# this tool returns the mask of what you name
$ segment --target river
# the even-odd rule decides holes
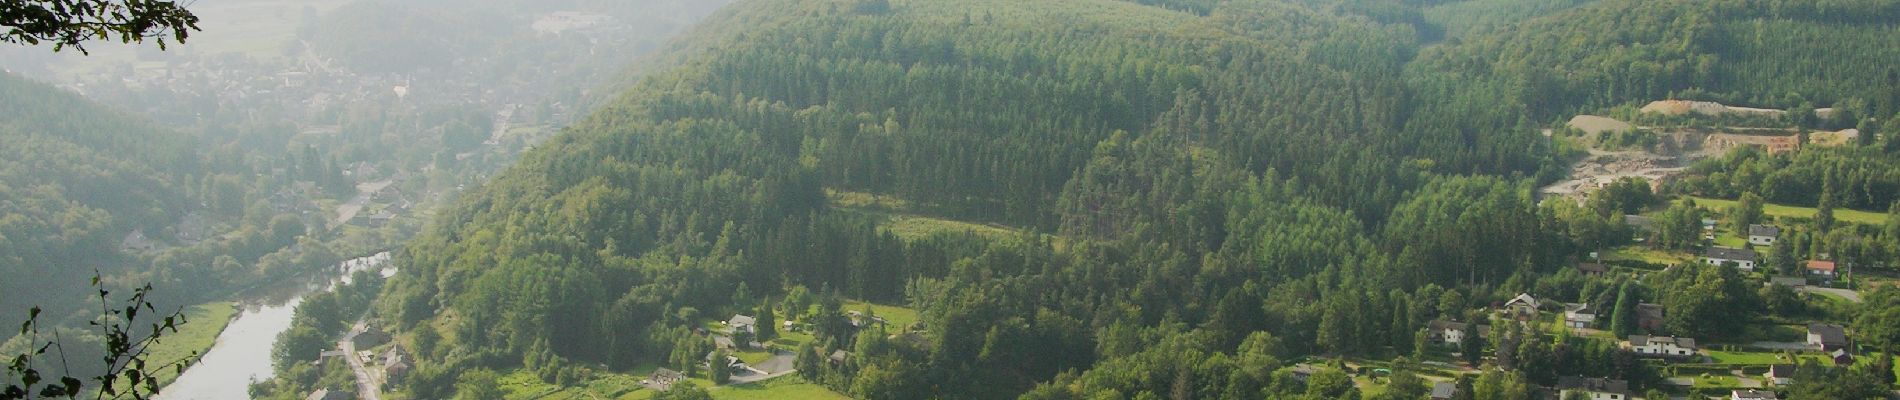
[[[305,295],[318,291],[332,290],[338,282],[347,282],[350,273],[377,268],[386,277],[394,273],[393,268],[382,268],[390,258],[390,253],[385,252],[346,261],[333,271],[341,273],[323,276],[320,281],[303,284],[287,296],[243,302],[243,309],[218,337],[210,350],[175,381],[164,388],[154,400],[250,400],[249,387],[252,382],[271,379],[273,375],[271,356],[273,343],[280,332],[290,329],[294,310]]]

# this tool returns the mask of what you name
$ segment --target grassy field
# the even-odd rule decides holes
[[[1638,261],[1653,264],[1666,265],[1691,263],[1696,261],[1696,257],[1692,254],[1655,249],[1637,246],[1630,246],[1607,251],[1602,254],[1602,258],[1607,261]]]
[[[147,358],[154,366],[182,359],[200,357],[214,345],[217,338],[228,325],[237,311],[234,303],[224,302],[215,302],[193,306],[185,310],[187,323],[178,327],[177,333],[167,335],[163,342],[151,347]],[[174,369],[162,369],[155,374],[161,384],[168,383],[178,376]]]
[[[1709,350],[1708,354],[1716,363],[1723,364],[1760,365],[1793,364],[1798,364],[1802,359],[1819,363],[1828,362],[1827,358],[1817,354],[1801,354],[1797,356],[1798,360],[1790,360],[1784,359],[1784,354],[1776,352],[1734,352]]]
[[[917,312],[908,308],[867,303],[859,301],[847,301],[842,308],[846,311],[863,311],[868,305],[875,316],[884,318],[890,322],[890,328],[892,332],[898,332],[910,326],[919,320]]]
[[[940,218],[917,213],[910,202],[896,197],[857,192],[840,192],[830,191],[828,196],[832,205],[841,210],[881,220],[878,227],[905,240],[915,240],[939,233],[956,233],[969,232],[992,239],[1001,239],[1015,237],[1021,233],[1015,228],[991,224],[984,224]]]
[[[641,400],[653,398],[658,392],[638,385],[642,377],[625,374],[600,374],[582,386],[572,387],[561,387],[541,382],[531,371],[515,370],[501,377],[499,383],[505,393],[504,400]],[[693,384],[707,389],[714,399],[727,400],[782,399],[798,400],[807,399],[850,399],[845,396],[818,385],[808,382],[795,374],[762,382],[741,385],[715,386],[711,381],[701,378],[690,379]]]
[[[644,399],[652,397],[653,391],[639,385],[640,376],[614,373],[598,374],[581,386],[569,387],[561,387],[543,382],[530,371],[524,369],[511,371],[501,377],[498,383],[505,393],[504,400],[588,400],[611,399]],[[702,379],[693,379],[694,382],[702,387],[710,387],[712,382]]]
[[[723,400],[780,400],[837,399],[841,400],[850,398],[813,383],[809,383],[799,376],[793,375],[758,383],[720,387],[709,391],[713,398]]]
[[[1835,216],[1838,221],[1869,225],[1883,225],[1887,219],[1887,214],[1845,209],[1835,209]],[[1764,213],[1769,216],[1807,219],[1811,219],[1817,211],[1815,208],[1786,206],[1782,205],[1769,204],[1764,206]],[[1731,200],[1725,200],[1697,197],[1693,197],[1698,205],[1714,210],[1721,210],[1733,207],[1736,202]]]

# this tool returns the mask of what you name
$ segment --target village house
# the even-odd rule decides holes
[[[1455,346],[1462,343],[1467,330],[1467,324],[1440,320],[1433,320],[1428,323],[1428,330],[1427,334],[1428,338],[1431,342]]]
[[[1637,307],[1637,321],[1639,326],[1650,333],[1661,331],[1665,321],[1665,310],[1660,304],[1646,303],[1639,303]]]
[[[134,230],[126,235],[122,240],[120,246],[121,251],[133,253],[140,253],[149,252],[155,250],[157,246],[153,241],[149,240],[143,232],[138,230]]]
[[[1653,233],[1655,230],[1655,221],[1651,218],[1638,215],[1625,215],[1624,220],[1625,224],[1629,226],[1635,232],[1638,237],[1648,233]]]
[[[648,379],[642,382],[642,384],[663,391],[671,388],[672,385],[681,381],[685,380],[684,375],[679,372],[664,368],[658,368]]]
[[[1521,321],[1526,321],[1536,318],[1539,307],[1539,303],[1537,299],[1527,293],[1521,293],[1504,304],[1502,308],[1503,312]]]
[[[1831,351],[1843,348],[1848,344],[1844,330],[1844,328],[1838,325],[1815,323],[1808,326],[1807,344],[1811,347],[1826,351]]]
[[[1627,381],[1601,378],[1588,378],[1576,376],[1560,377],[1556,387],[1562,398],[1568,399],[1575,395],[1580,395],[1590,400],[1627,400],[1632,398],[1632,393],[1629,389]]]
[[[1844,349],[1838,349],[1830,352],[1830,357],[1837,367],[1848,367],[1855,364],[1855,358]]]
[[[354,400],[356,397],[353,392],[341,390],[317,389],[309,394],[305,400]]]
[[[1598,263],[1579,263],[1576,267],[1579,273],[1585,276],[1601,276],[1607,273],[1609,270],[1606,265]]]
[[[372,228],[380,228],[388,225],[397,217],[396,214],[388,210],[384,210],[373,215],[368,218],[368,226]]]
[[[1753,272],[1759,255],[1753,250],[1722,247],[1710,247],[1705,253],[1704,260],[1708,265],[1722,266],[1733,265],[1743,271]]]
[[[1748,390],[1732,390],[1730,400],[1775,400],[1779,398],[1775,392],[1750,389]]]
[[[1778,227],[1770,225],[1761,225],[1757,224],[1748,226],[1748,243],[1758,246],[1772,246],[1776,241],[1780,235],[1781,231]]]
[[[718,359],[719,351],[711,351],[706,354],[703,365],[709,368],[713,366],[715,362],[721,363],[729,370],[741,370],[746,368],[746,364],[742,360],[735,356],[728,355],[722,360]]]
[[[736,314],[726,322],[732,333],[736,334],[741,332],[748,333],[755,333],[756,325],[756,320],[753,316],[738,315]]]
[[[391,335],[376,327],[369,327],[367,330],[350,335],[346,340],[350,341],[360,350],[382,345],[390,342],[392,338]]]
[[[1764,375],[1765,381],[1777,386],[1782,386],[1792,384],[1795,373],[1795,365],[1784,364],[1782,365],[1772,365]]]
[[[845,363],[849,360],[851,353],[841,349],[835,350],[828,356],[828,360],[835,365],[841,365]]]
[[[716,348],[730,350],[738,350],[736,343],[729,336],[715,335],[713,339]]]
[[[1449,400],[1455,398],[1457,394],[1457,387],[1455,383],[1451,382],[1436,382],[1432,388],[1430,395],[1430,399],[1435,400]]]
[[[1807,262],[1805,269],[1808,275],[1830,279],[1836,275],[1837,264],[1833,261],[1812,260]]]
[[[1579,329],[1592,327],[1597,317],[1597,312],[1594,308],[1587,304],[1577,303],[1565,303],[1564,322],[1567,327]]]
[[[1674,358],[1683,358],[1690,357],[1696,354],[1696,345],[1694,339],[1661,336],[1631,335],[1623,345],[1629,351],[1638,355],[1643,356]]]

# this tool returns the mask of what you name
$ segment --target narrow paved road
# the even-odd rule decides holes
[[[358,389],[358,400],[380,400],[380,384],[376,381],[375,376],[364,364],[362,358],[358,355],[352,339],[356,336],[352,333],[338,343],[340,349],[344,354],[356,378]],[[362,332],[365,326],[365,322],[359,321],[352,332]]]
[[[391,185],[395,181],[386,179],[382,181],[361,184],[357,186],[358,194],[349,201],[337,207],[338,215],[332,226],[340,226],[348,224],[372,199],[375,193]]]
[[[1811,293],[1818,292],[1832,294],[1843,298],[1851,302],[1856,303],[1863,302],[1860,296],[1857,292],[1848,289],[1830,288],[1824,288],[1812,286],[1805,286],[1804,290]]]

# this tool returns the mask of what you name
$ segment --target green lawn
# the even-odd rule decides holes
[[[713,398],[723,400],[779,400],[834,399],[844,400],[850,398],[813,383],[808,382],[795,374],[758,383],[720,387],[709,391]]]
[[[873,304],[857,301],[847,301],[842,308],[846,311],[863,311],[868,304],[875,316],[884,318],[890,322],[890,331],[894,333],[900,332],[915,323],[919,318],[916,311],[902,307]]]
[[[1808,360],[1819,363],[1827,362],[1827,358],[1817,354],[1797,354],[1798,360],[1787,360],[1783,358],[1784,353],[1776,352],[1735,352],[1710,350],[1706,352],[1719,364],[1762,365],[1791,364],[1798,364],[1800,360]]]
[[[1695,388],[1731,388],[1740,387],[1740,382],[1737,377],[1729,375],[1716,375],[1712,374],[1705,377],[1700,375],[1695,376]]]
[[[1639,246],[1629,246],[1603,252],[1602,257],[1605,261],[1638,261],[1653,264],[1664,265],[1693,263],[1697,258],[1692,254],[1662,250]]]
[[[642,400],[652,398],[657,392],[639,385],[642,376],[613,373],[598,374],[584,385],[573,387],[561,387],[541,382],[532,372],[525,370],[514,370],[501,377],[499,383],[503,389],[507,400]],[[846,399],[850,398],[818,385],[810,383],[796,375],[790,375],[763,382],[739,385],[715,386],[711,381],[698,377],[690,379],[693,384],[706,389],[715,399],[730,400],[775,399]]]
[[[227,326],[237,312],[235,304],[228,302],[212,302],[189,307],[185,311],[187,323],[178,326],[178,332],[165,335],[163,341],[151,347],[147,355],[147,360],[155,366],[165,364],[184,359],[200,357],[214,345],[217,338]],[[161,369],[155,374],[161,383],[167,383],[176,378],[177,372],[173,369]]]
[[[1888,216],[1884,213],[1879,213],[1845,209],[1835,209],[1835,218],[1839,221],[1869,225],[1880,225],[1885,223]],[[1769,216],[1811,219],[1817,211],[1815,208],[1786,206],[1781,205],[1769,204],[1764,206],[1764,213]],[[1722,210],[1732,207],[1737,202],[1730,200],[1725,200],[1697,197],[1693,197],[1698,205],[1714,210]]]
[[[916,240],[940,233],[973,233],[993,240],[1015,238],[1021,234],[1021,230],[1007,226],[952,220],[923,214],[916,211],[911,203],[900,198],[859,192],[841,192],[829,191],[828,195],[831,205],[840,210],[866,216],[878,220],[879,228],[905,240]],[[1061,238],[1049,235],[1055,247],[1060,249],[1067,245]]]

